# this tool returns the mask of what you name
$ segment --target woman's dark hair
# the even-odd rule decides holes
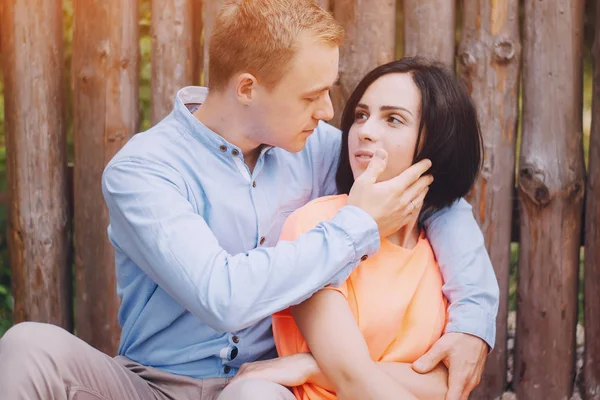
[[[381,76],[392,73],[409,73],[421,93],[421,115],[413,163],[425,158],[432,160],[432,166],[429,172],[433,175],[434,180],[425,199],[422,212],[430,212],[448,206],[468,193],[474,183],[481,166],[482,156],[482,141],[475,109],[465,86],[449,69],[441,64],[420,58],[405,58],[375,68],[364,77],[350,96],[343,112],[341,123],[342,136],[342,144],[340,162],[336,178],[339,193],[348,194],[354,182],[348,154],[348,137],[350,129],[355,120],[355,109],[368,87]]]

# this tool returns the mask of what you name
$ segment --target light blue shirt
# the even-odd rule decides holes
[[[205,100],[206,88],[188,87],[178,93],[172,113],[154,127],[133,137],[108,164],[103,174],[102,189],[110,215],[109,237],[115,248],[117,289],[122,301],[118,317],[122,332],[119,353],[139,363],[195,378],[233,376],[242,363],[276,356],[272,334],[270,314],[299,303],[326,285],[338,285],[345,280],[363,257],[373,255],[380,247],[377,226],[371,217],[359,208],[346,206],[330,221],[324,222],[294,242],[277,242],[283,223],[291,212],[315,198],[336,193],[335,177],[341,145],[340,130],[321,122],[300,153],[289,153],[278,148],[264,148],[252,173],[246,166],[240,150],[198,121],[190,111]],[[425,229],[437,256],[445,282],[444,292],[450,302],[447,332],[464,332],[479,336],[493,347],[499,293],[496,279],[480,231],[466,202],[462,200],[426,220]]]

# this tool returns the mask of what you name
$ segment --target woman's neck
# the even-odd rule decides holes
[[[415,218],[414,221],[404,226],[394,233],[385,238],[395,245],[408,249],[412,249],[417,243],[419,238],[420,232],[419,226],[417,222],[418,218]]]

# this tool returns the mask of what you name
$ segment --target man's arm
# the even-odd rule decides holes
[[[300,386],[306,383],[311,383],[331,392],[335,392],[335,386],[332,382],[322,371],[311,353],[298,353],[288,356],[243,364],[233,380],[254,379],[272,381],[288,387]],[[443,400],[447,391],[448,372],[445,366],[440,364],[429,373],[425,374],[419,374],[414,371],[409,363],[391,362],[376,362],[375,367],[387,374],[402,387],[421,400]],[[401,394],[395,391],[395,397]]]
[[[186,197],[186,184],[180,175],[169,166],[151,161],[130,159],[110,164],[103,174],[102,189],[110,215],[110,232],[114,245],[126,254],[153,280],[188,310],[218,331],[236,331],[293,304],[297,304],[327,284],[338,284],[344,281],[363,255],[373,255],[379,247],[379,237],[376,224],[368,214],[356,207],[344,207],[332,220],[321,224],[292,242],[280,242],[275,248],[258,248],[243,254],[228,254],[220,245],[203,218],[195,212]]]
[[[427,236],[430,241],[439,264],[444,281],[443,291],[450,303],[449,310],[449,319],[445,332],[454,332],[465,333],[476,336],[484,340],[492,350],[495,342],[496,323],[499,301],[499,287],[492,264],[486,249],[482,233],[473,216],[471,207],[464,199],[460,199],[450,207],[440,210],[424,221]]]
[[[473,217],[471,206],[462,198],[451,207],[439,211],[424,222],[428,236],[438,260],[445,283],[443,289],[444,293],[450,302],[449,311],[449,320],[444,335],[434,344],[430,350],[412,365],[416,372],[427,373],[441,361],[445,364],[449,371],[447,400],[466,400],[473,389],[479,384],[488,352],[493,348],[495,340],[495,323],[499,301],[499,290],[495,274],[485,247],[482,234]]]

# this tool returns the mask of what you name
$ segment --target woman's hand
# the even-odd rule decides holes
[[[241,379],[247,378],[271,381],[288,387],[292,387],[301,385],[305,383],[311,375],[319,371],[318,365],[313,357],[310,353],[299,353],[293,355],[274,359],[243,364],[232,382]]]

